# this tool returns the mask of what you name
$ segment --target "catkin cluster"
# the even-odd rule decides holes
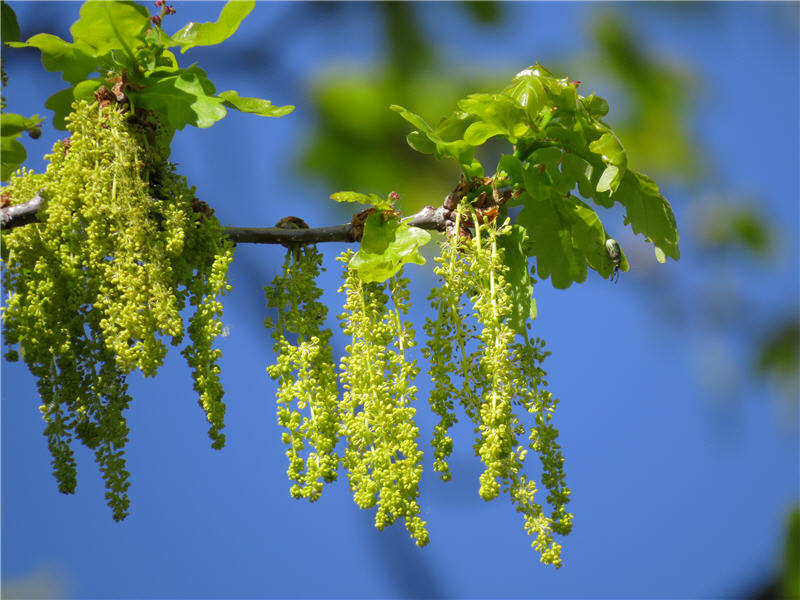
[[[119,107],[76,102],[67,123],[72,137],[55,145],[45,173],[17,172],[3,192],[14,203],[24,202],[39,192],[45,199],[36,224],[6,232],[2,236],[3,279],[8,298],[3,313],[5,340],[12,348],[7,357],[18,358],[15,346],[37,379],[55,475],[61,492],[74,493],[76,485],[76,464],[71,444],[75,438],[94,451],[106,484],[108,502],[117,521],[128,515],[128,479],[123,452],[128,433],[124,412],[131,400],[124,377],[136,368],[147,376],[155,375],[167,352],[167,342],[180,345],[185,330],[181,312],[188,303],[196,307],[188,327],[190,341],[183,352],[193,372],[194,386],[209,420],[214,448],[223,446],[224,407],[216,362],[220,352],[210,346],[221,330],[219,296],[229,290],[225,276],[233,252],[216,219],[193,211],[194,192],[170,165],[153,163],[169,155],[155,124],[137,130]]]
[[[344,391],[340,406],[343,430],[347,443],[343,459],[356,504],[362,508],[378,507],[375,519],[376,528],[381,529],[403,516],[407,530],[420,547],[429,542],[429,534],[421,517],[418,500],[422,453],[417,446],[419,431],[414,419],[416,410],[413,405],[417,387],[412,383],[418,371],[415,361],[406,359],[407,350],[415,345],[412,323],[403,320],[409,308],[408,280],[396,275],[386,284],[362,282],[354,270],[346,268],[342,289],[346,294],[342,325],[344,333],[352,339],[341,362],[341,380]],[[349,262],[350,256],[346,253],[339,257],[343,263]]]
[[[335,452],[340,432],[337,402],[337,379],[330,341],[331,331],[323,327],[328,310],[319,300],[323,291],[314,283],[321,270],[322,256],[312,244],[287,250],[282,272],[265,288],[268,307],[277,309],[277,319],[268,318],[264,324],[272,333],[277,362],[267,368],[269,375],[278,381],[277,403],[278,423],[287,430],[281,437],[287,446],[286,454],[289,460],[288,476],[293,483],[290,494],[296,498],[307,498],[313,502],[320,497],[324,483],[336,480],[340,458]]]
[[[431,364],[431,376],[434,386],[430,398],[432,409],[440,418],[433,437],[435,468],[447,480],[450,476],[446,458],[452,452],[452,441],[446,432],[455,421],[454,400],[458,401],[475,425],[476,438],[473,448],[484,464],[480,480],[479,495],[486,500],[495,499],[504,485],[517,509],[524,516],[526,532],[536,537],[533,543],[545,563],[561,566],[560,545],[553,540],[553,533],[566,534],[570,532],[572,516],[566,509],[570,492],[564,485],[563,458],[556,440],[558,433],[551,423],[556,401],[549,392],[543,391],[545,374],[540,365],[545,356],[541,342],[516,333],[509,325],[513,300],[498,238],[508,232],[508,225],[480,224],[468,206],[461,205],[456,220],[472,219],[474,236],[466,241],[454,236],[442,245],[443,251],[435,271],[441,281],[429,297],[438,317],[425,323],[429,339],[423,351]],[[549,492],[547,499],[553,510],[548,518],[542,506],[534,497],[537,490],[535,482],[522,472],[528,450],[534,450],[540,457],[542,465],[542,482]],[[534,422],[526,427],[515,411],[515,406],[522,407]],[[472,318],[463,311],[466,297],[472,305]],[[527,444],[519,443],[527,431]]]

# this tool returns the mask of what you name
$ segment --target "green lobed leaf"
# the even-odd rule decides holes
[[[4,137],[9,136],[16,136],[32,128],[37,126],[41,123],[42,119],[38,114],[31,117],[23,117],[22,115],[11,113],[3,113],[0,122],[0,136]]]
[[[190,22],[172,36],[172,41],[181,47],[181,54],[194,47],[219,44],[234,34],[245,17],[251,12],[255,5],[255,0],[237,0],[227,2],[222,9],[216,22],[197,23]]]
[[[506,281],[510,284],[510,295],[513,302],[508,324],[515,332],[525,334],[527,319],[536,319],[536,304],[533,295],[533,287],[529,272],[527,256],[525,250],[527,233],[526,229],[518,224],[514,224],[507,233],[498,237],[497,242],[498,246],[503,249],[503,262],[508,268],[505,274]]]
[[[3,136],[0,140],[0,180],[4,181],[8,181],[12,173],[17,170],[27,157],[26,149],[19,140],[12,136]]]
[[[470,177],[482,177],[484,173],[483,167],[474,155],[474,149],[472,145],[463,139],[448,140],[444,139],[420,116],[398,105],[390,105],[390,109],[398,113],[405,119],[414,126],[434,144],[434,155],[438,158],[445,156],[455,159],[460,163],[465,174]],[[410,146],[416,150],[427,154],[431,146],[421,141],[420,134],[406,139]],[[469,125],[464,115],[456,115],[445,120],[445,126],[452,134],[452,127],[455,123]]]
[[[429,133],[433,133],[433,128],[420,116],[399,105],[392,104],[389,108],[394,111],[397,112],[406,120],[419,130],[427,134]]]
[[[118,1],[90,0],[81,7],[79,20],[74,23],[70,29],[74,42],[84,48],[90,48],[89,54],[97,58],[113,50],[121,49],[133,60],[133,50],[144,41],[145,32],[150,26],[150,13],[145,7],[130,1]]]
[[[613,271],[613,265],[605,249],[605,242],[607,238],[606,232],[598,215],[592,208],[578,198],[572,197],[574,216],[571,228],[573,247],[582,252],[589,266],[605,278],[609,277]]]
[[[627,166],[627,156],[617,136],[610,131],[606,131],[601,137],[590,143],[588,147],[590,151],[601,156],[602,160],[607,166],[600,178],[595,189],[599,192],[603,192],[607,191],[616,192],[623,177]]]
[[[550,181],[544,169],[530,163],[526,163],[523,168],[523,182],[528,196],[534,200],[543,200],[549,198],[551,191]]]
[[[584,198],[591,198],[595,187],[591,183],[593,171],[592,165],[587,161],[571,152],[568,152],[563,155],[561,166],[562,173],[573,179],[577,182],[579,192]]]
[[[527,132],[529,127],[525,121],[526,114],[519,104],[507,95],[501,94],[473,94],[458,102],[458,107],[468,115],[474,115],[483,121],[483,126],[479,122],[471,124],[465,133],[464,139],[475,145],[479,145],[493,135],[502,134],[513,140]],[[479,135],[472,134],[471,138],[478,139],[483,137],[483,141],[475,142],[467,137],[467,131],[480,129],[483,133]]]
[[[20,29],[16,15],[14,11],[5,1],[0,2],[0,41],[5,42],[18,42],[21,34]]]
[[[531,239],[525,246],[530,254],[536,256],[538,277],[543,278],[550,277],[554,288],[567,289],[574,282],[583,282],[587,275],[586,258],[584,252],[574,247],[572,237],[572,226],[575,218],[568,203],[560,195],[553,193],[548,197],[527,202],[517,219],[517,223],[525,227]]]
[[[496,135],[503,135],[508,133],[502,126],[481,121],[470,124],[464,133],[464,140],[472,146],[477,146],[481,145],[488,139]]]
[[[43,33],[32,36],[25,42],[16,42],[8,43],[8,46],[17,48],[26,47],[38,48],[42,54],[42,64],[48,72],[62,72],[62,80],[72,83],[85,79],[87,75],[97,69],[97,60],[88,53],[92,49],[67,42],[56,36],[50,34]]]
[[[509,179],[509,184],[524,186],[524,178],[522,161],[517,157],[513,155],[501,155],[497,168],[497,172],[505,172]]]
[[[104,83],[98,79],[89,79],[77,83],[72,89],[73,100],[85,100],[91,102],[94,96],[94,92]]]
[[[46,108],[54,112],[52,123],[55,128],[62,131],[67,129],[66,117],[71,111],[71,106],[74,100],[72,87],[68,87],[50,96],[45,103]]]
[[[428,136],[421,132],[415,130],[408,134],[406,138],[408,145],[413,149],[424,154],[434,154],[436,151],[436,145]]]
[[[457,111],[442,119],[434,128],[434,132],[442,141],[455,141],[464,139],[464,133],[469,126],[478,119],[474,116],[461,111]]]
[[[188,124],[202,128],[209,127],[225,116],[226,110],[223,100],[215,96],[214,85],[208,80],[204,71],[195,65],[173,74],[158,72],[144,76],[145,89],[141,91],[129,90],[129,94],[136,106],[158,112],[166,117],[168,122],[174,129],[181,130]]]
[[[665,198],[661,195],[657,186],[651,179],[644,175],[628,169],[618,189],[612,198],[626,207],[625,223],[630,224],[634,233],[641,233],[656,246],[656,258],[665,260],[666,255],[678,261],[680,254],[678,246],[679,238],[676,221],[672,210]]]
[[[393,206],[392,201],[388,199],[384,199],[374,193],[366,194],[350,191],[344,191],[332,194],[330,198],[338,202],[343,202],[358,203],[372,206],[380,210],[392,210]]]
[[[503,93],[515,100],[525,111],[531,124],[535,123],[539,112],[548,100],[546,91],[540,79],[540,76],[547,74],[545,69],[539,65],[535,65],[518,73],[511,84],[506,88]]]
[[[609,110],[609,106],[606,100],[598,96],[592,94],[585,98],[581,98],[581,103],[590,116],[597,118],[600,118],[606,115]]]
[[[257,114],[261,116],[276,117],[284,116],[294,110],[294,106],[289,105],[283,106],[273,106],[269,100],[257,98],[240,97],[236,91],[231,90],[219,93],[217,97],[221,98],[226,106],[245,112]]]
[[[386,220],[383,213],[373,213],[367,218],[359,251],[351,258],[350,265],[364,282],[381,282],[393,276],[407,263],[423,265],[426,259],[419,253],[419,248],[430,241],[431,237],[427,231],[409,225],[395,218]]]

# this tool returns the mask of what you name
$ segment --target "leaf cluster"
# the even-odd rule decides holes
[[[179,48],[181,53],[200,46],[211,46],[221,43],[233,34],[255,5],[253,0],[229,2],[224,5],[217,21],[204,23],[189,22],[171,36],[161,28],[161,17],[152,17],[144,6],[128,1],[109,2],[93,0],[82,5],[79,20],[70,27],[72,42],[47,33],[36,34],[24,42],[9,41],[5,44],[13,48],[31,47],[41,50],[43,66],[50,72],[60,72],[69,86],[51,96],[44,105],[55,112],[53,124],[60,129],[65,129],[65,119],[74,100],[90,100],[102,85],[113,92],[119,101],[124,98],[131,106],[156,112],[170,128],[181,131],[186,125],[207,128],[224,117],[229,108],[264,116],[278,117],[293,111],[293,106],[274,106],[267,100],[243,97],[233,90],[218,93],[203,69],[194,64],[182,69],[170,48]]]
[[[490,180],[492,188],[510,190],[503,208],[521,206],[515,222],[527,232],[526,256],[535,257],[539,276],[550,279],[555,287],[563,288],[586,279],[588,267],[607,277],[613,276],[615,265],[604,250],[607,233],[595,209],[577,195],[599,207],[609,208],[619,202],[625,209],[625,223],[653,243],[657,259],[663,263],[667,257],[679,259],[677,227],[672,210],[652,180],[629,167],[626,153],[619,139],[603,120],[609,108],[605,100],[594,95],[583,97],[577,93],[578,82],[553,77],[543,66],[537,64],[517,74],[510,85],[498,93],[472,94],[458,102],[458,110],[434,126],[402,106],[391,107],[416,128],[406,137],[409,145],[420,152],[457,160],[467,178],[475,181],[484,177],[485,169],[476,156],[476,149],[498,135],[511,143],[511,153],[502,155]],[[628,265],[623,254],[620,267],[627,271]]]

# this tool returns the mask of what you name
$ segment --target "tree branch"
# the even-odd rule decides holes
[[[351,243],[356,241],[351,223],[341,225],[303,229],[287,229],[275,227],[258,228],[254,227],[223,227],[225,234],[235,243],[250,243],[273,244],[339,242]],[[21,204],[0,208],[0,225],[5,231],[34,222],[43,199],[38,192],[33,199]],[[410,225],[424,229],[444,231],[450,211],[442,207],[436,208],[428,206],[410,217]]]
[[[43,201],[39,191],[33,198],[25,203],[0,208],[0,226],[3,229],[11,229],[15,227],[25,225],[36,221],[36,215]]]

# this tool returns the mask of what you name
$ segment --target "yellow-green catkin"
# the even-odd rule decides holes
[[[440,281],[429,297],[437,318],[426,322],[428,337],[425,353],[431,364],[432,389],[429,403],[441,420],[433,429],[434,467],[446,481],[450,476],[446,458],[452,450],[452,440],[445,434],[456,418],[453,401],[457,400],[475,426],[476,439],[473,448],[485,466],[480,478],[479,495],[487,501],[496,498],[502,489],[507,491],[517,510],[523,515],[525,531],[536,537],[532,544],[546,564],[561,565],[561,546],[554,541],[553,534],[565,535],[571,530],[572,516],[566,509],[570,493],[564,482],[563,461],[557,439],[558,432],[551,423],[557,400],[546,390],[545,373],[540,365],[545,356],[542,342],[517,333],[509,325],[513,308],[512,291],[498,238],[509,233],[509,224],[479,223],[470,206],[465,201],[456,212],[456,233],[463,218],[472,221],[472,239],[453,236],[442,244],[442,254],[435,269]],[[541,482],[548,492],[547,500],[553,510],[548,517],[537,495],[536,482],[522,471],[529,449],[538,453],[542,466]],[[516,407],[521,407],[533,422],[526,427],[527,419],[521,420]],[[464,297],[473,305],[471,315],[464,310]]]
[[[296,498],[308,498],[311,502],[320,498],[324,482],[331,482],[336,479],[340,458],[335,451],[340,433],[337,398],[338,394],[336,372],[330,340],[332,332],[324,326],[328,310],[319,300],[323,291],[315,284],[321,270],[322,256],[312,244],[293,248],[287,251],[282,271],[265,290],[269,307],[277,309],[277,319],[268,318],[264,324],[272,333],[277,361],[267,369],[270,376],[278,381],[277,403],[278,423],[287,430],[282,435],[289,461],[288,476],[293,483],[289,493]]]
[[[340,374],[343,390],[340,412],[347,443],[343,459],[356,504],[363,509],[378,505],[374,524],[381,530],[401,516],[411,536],[420,547],[429,542],[429,534],[421,517],[418,500],[422,453],[417,446],[418,428],[414,420],[416,387],[412,383],[418,371],[415,361],[408,361],[407,351],[415,345],[413,327],[403,319],[409,307],[408,281],[398,274],[387,284],[362,282],[354,270],[346,268],[342,289],[346,294],[342,324],[344,333],[352,339],[342,360]],[[346,265],[350,259],[350,253],[345,253],[338,259]]]
[[[72,137],[55,145],[45,174],[23,170],[14,174],[3,192],[14,204],[24,202],[40,192],[45,200],[35,223],[2,234],[3,279],[8,296],[3,315],[5,337],[11,359],[19,352],[37,379],[55,475],[62,493],[75,492],[76,468],[71,443],[75,438],[94,451],[106,484],[108,502],[117,521],[128,515],[128,479],[123,452],[128,433],[124,412],[130,401],[124,376],[138,368],[146,377],[155,375],[167,352],[166,339],[178,345],[185,331],[181,312],[189,298],[198,308],[190,326],[191,342],[186,352],[195,375],[195,388],[201,393],[215,432],[222,428],[221,389],[217,388],[217,351],[207,350],[220,329],[217,296],[228,290],[225,274],[232,250],[216,220],[193,211],[194,193],[166,161],[169,137],[152,124],[145,132],[132,127],[122,109],[77,102],[67,122]]]
[[[478,400],[473,392],[471,371],[474,367],[468,354],[467,344],[474,336],[474,327],[465,319],[463,299],[472,287],[463,252],[463,244],[455,235],[440,243],[441,256],[434,258],[438,265],[433,269],[439,280],[439,285],[433,287],[428,298],[436,314],[436,319],[426,319],[425,329],[428,339],[422,351],[429,362],[429,376],[433,385],[429,398],[430,409],[440,418],[434,429],[431,444],[434,449],[434,470],[441,473],[440,478],[448,482],[452,477],[447,459],[453,449],[453,440],[448,434],[451,426],[456,423],[455,404],[456,399],[471,419],[477,419]],[[458,231],[460,222],[454,228]]]
[[[525,334],[520,342],[509,324],[513,302],[505,264],[497,238],[507,233],[509,225],[480,225],[475,218],[475,237],[466,249],[466,261],[476,289],[472,298],[474,317],[482,326],[474,361],[481,365],[474,385],[483,390],[476,430],[479,435],[473,448],[486,466],[480,478],[480,496],[486,500],[494,499],[504,484],[517,510],[523,514],[526,532],[537,535],[532,545],[540,553],[542,562],[561,567],[561,546],[553,540],[553,533],[566,534],[570,532],[572,515],[566,512],[565,506],[569,499],[569,490],[564,486],[563,459],[555,439],[558,433],[550,423],[555,402],[550,393],[539,390],[545,385],[544,372],[539,365],[544,356],[539,346],[531,343]],[[535,501],[536,483],[521,471],[529,448],[539,453],[543,466],[542,482],[551,494],[546,498],[553,508],[552,516],[546,517],[541,502]],[[529,444],[519,444],[519,436],[526,434],[526,428],[514,411],[512,405],[520,405],[534,417],[534,425],[529,428]]]

